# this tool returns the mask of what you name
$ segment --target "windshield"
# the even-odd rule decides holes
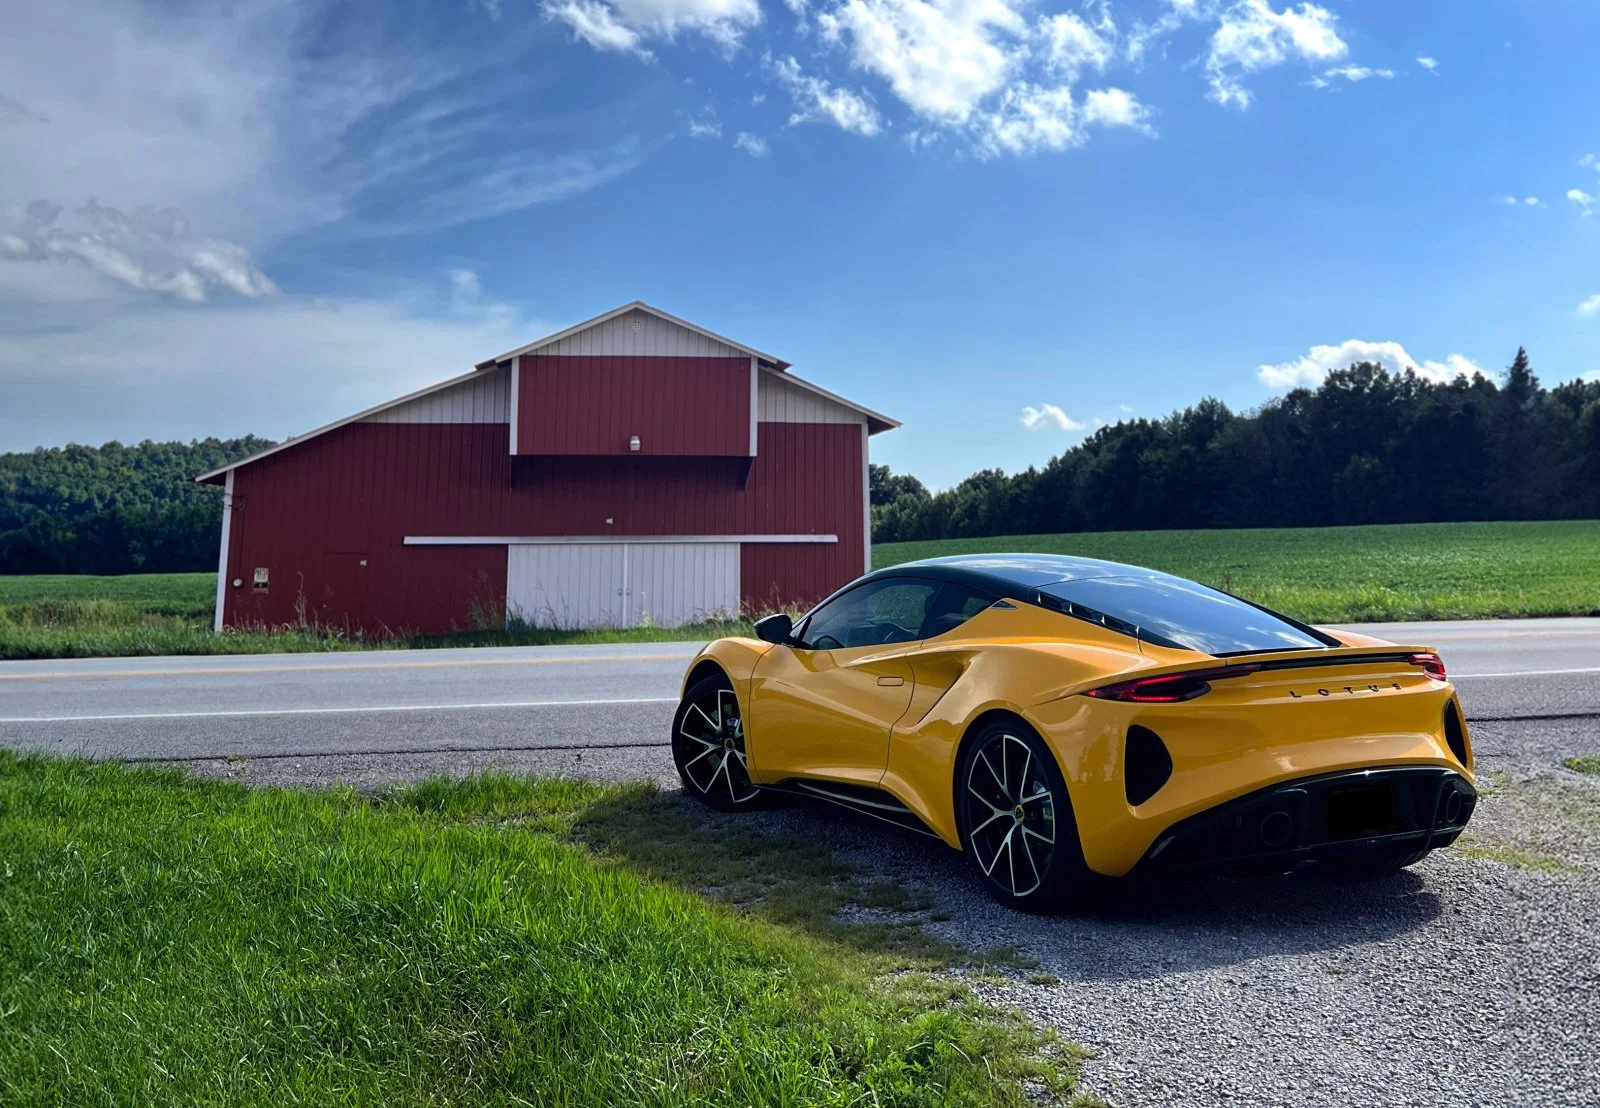
[[[1100,614],[1110,619],[1098,621],[1156,644],[1186,648],[1215,656],[1270,651],[1323,648],[1334,642],[1285,618],[1208,587],[1176,577],[1153,575],[1109,577],[1060,582],[1040,587],[1042,594],[1092,611],[1071,613],[1088,619]]]

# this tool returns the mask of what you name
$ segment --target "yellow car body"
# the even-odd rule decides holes
[[[977,559],[938,559],[868,575],[816,609],[874,580],[955,581],[981,595],[1005,593],[945,632],[898,642],[807,648],[801,640],[721,639],[706,646],[690,665],[683,692],[720,673],[736,698],[749,786],[793,787],[881,814],[899,807],[956,850],[963,849],[957,774],[965,740],[997,719],[1032,731],[1047,746],[1063,781],[1084,865],[1094,874],[1119,877],[1160,856],[1175,828],[1192,827],[1181,852],[1197,861],[1314,857],[1314,845],[1430,848],[1454,839],[1475,801],[1471,747],[1457,696],[1431,648],[1309,628],[1261,609],[1230,612],[1247,642],[1260,626],[1292,645],[1214,654],[1192,648],[1197,637],[1169,623],[1157,634],[1126,619],[1039,592],[1039,577],[1055,571],[1047,558],[1019,555],[1010,573],[1003,555]],[[1383,772],[1419,767],[1437,772],[1400,776],[1399,808],[1415,807],[1425,834],[1402,840],[1394,827],[1360,825],[1330,844],[1308,843],[1325,790],[1321,784],[1296,791],[1293,782],[1334,782],[1347,793]],[[1110,563],[1061,558],[1059,572],[1101,575],[1064,580],[1058,592],[1099,585],[1098,598],[1120,583],[1168,592],[1182,606],[1225,596],[1178,578]],[[1230,812],[1252,795],[1271,799],[1259,818],[1274,820],[1258,850],[1210,850],[1211,839],[1249,833]],[[1294,849],[1269,849],[1281,826],[1280,808],[1296,823]],[[1203,692],[1172,700],[1118,699],[1133,690],[1189,692],[1203,685]],[[1430,788],[1439,810],[1423,814]],[[1393,806],[1374,792],[1369,801]]]

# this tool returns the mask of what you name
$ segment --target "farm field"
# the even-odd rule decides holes
[[[379,795],[248,788],[161,770],[0,754],[0,853],[5,859],[0,919],[0,1101],[9,1104],[527,1103],[689,1105],[1025,1105],[1027,1089],[1069,1102],[1080,1053],[1015,1016],[980,1004],[965,985],[930,972],[975,963],[975,956],[925,936],[920,927],[842,922],[835,913],[848,904],[918,910],[913,889],[863,876],[837,857],[833,844],[752,830],[647,788],[496,776],[424,782]]]
[[[1404,525],[1325,528],[1099,533],[1020,536],[875,545],[875,567],[960,552],[1025,551],[1074,554],[1144,565],[1190,577],[1307,621],[1328,623],[1438,619],[1518,618],[1600,614],[1600,521]],[[317,627],[214,634],[211,629],[215,579],[211,572],[117,577],[0,577],[0,659],[134,655],[283,652],[404,647],[692,640],[749,630],[746,622],[700,624],[687,627],[574,632],[531,628],[363,641]]]
[[[944,555],[1002,551],[1022,551],[1077,555],[1138,564],[1188,577],[1312,623],[1600,615],[1600,520],[1389,525],[1327,528],[1133,532],[1038,535],[875,545],[874,566]]]

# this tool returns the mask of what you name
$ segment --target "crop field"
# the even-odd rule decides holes
[[[494,777],[428,782],[378,796],[268,789],[194,780],[178,772],[0,754],[0,1104],[279,1104],[998,1105],[1071,1102],[1079,1052],[1013,1014],[982,1006],[962,982],[932,977],[930,971],[986,963],[911,926],[843,923],[835,913],[848,904],[916,910],[915,889],[861,879],[830,844],[756,831],[645,787]]]
[[[1134,532],[1006,536],[993,538],[875,545],[874,565],[880,567],[921,558],[981,552],[1020,551],[1079,555],[1141,565],[1188,577],[1306,621],[1327,623],[1447,619],[1515,618],[1600,614],[1600,521],[1391,525],[1327,528]]]
[[[1073,554],[1128,562],[1184,575],[1308,621],[1329,623],[1426,619],[1512,618],[1600,614],[1600,521],[1439,524],[1327,528],[1060,534],[876,545],[873,552],[878,568],[925,557],[974,552],[1027,551]],[[684,627],[575,632],[532,628],[472,631],[447,636],[356,640],[334,630],[301,627],[213,634],[211,627],[215,580],[210,572],[116,577],[0,577],[0,659],[134,655],[281,652],[405,647],[691,640],[749,631],[745,621]]]

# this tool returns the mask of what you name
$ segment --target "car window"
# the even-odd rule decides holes
[[[912,579],[887,579],[860,586],[824,604],[809,616],[802,633],[802,644],[809,649],[834,649],[916,641],[932,600],[940,587],[938,583]]]
[[[919,637],[923,639],[930,639],[953,630],[994,603],[995,597],[961,585],[952,583],[944,585],[937,593],[929,605]]]

